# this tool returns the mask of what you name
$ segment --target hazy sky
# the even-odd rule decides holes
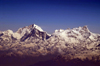
[[[44,30],[48,32],[49,33],[53,33],[55,29],[64,29],[77,27],[87,25],[90,30],[91,31],[95,33],[100,33],[100,4],[99,0],[0,0],[0,30],[2,31],[10,29],[14,31],[17,31],[18,28],[31,25],[32,24],[36,24],[40,26]]]

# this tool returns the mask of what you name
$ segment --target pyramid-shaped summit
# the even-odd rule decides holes
[[[26,26],[22,28],[19,28],[17,32],[18,33],[22,33],[22,31],[26,32],[24,31],[29,32],[35,28],[40,31],[43,31],[43,29],[37,25],[35,24],[31,24],[33,25]]]
[[[50,37],[50,36],[47,32],[43,31],[43,29],[37,25],[35,24],[31,24],[33,25],[26,26],[22,28],[19,28],[17,32],[18,33],[19,33],[21,37],[20,40],[22,41],[24,41],[28,38],[33,37],[42,38],[40,39],[44,40]]]

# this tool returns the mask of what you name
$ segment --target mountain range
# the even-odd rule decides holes
[[[79,58],[83,60],[87,58],[91,60],[93,57],[97,57],[99,58],[95,58],[100,60],[100,34],[93,33],[90,31],[89,30],[87,26],[80,27],[71,29],[69,28],[65,30],[64,29],[54,30],[56,31],[52,34],[48,34],[45,30],[44,32],[43,29],[37,25],[35,24],[31,24],[33,25],[26,26],[22,28],[20,28],[15,32],[14,32],[11,30],[4,31],[0,31],[0,57],[12,56],[16,57],[18,56],[22,57],[27,56],[31,56],[35,57],[40,56],[45,56],[49,54],[54,55],[60,55],[66,58],[66,59],[70,58],[71,59]]]

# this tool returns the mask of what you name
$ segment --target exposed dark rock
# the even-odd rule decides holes
[[[12,40],[18,40],[15,38],[11,35]]]
[[[42,32],[38,30],[35,28],[28,34],[27,33],[19,40],[24,41],[27,39],[27,38],[32,36],[33,37],[38,38],[42,37],[42,40],[45,40],[49,38],[50,36],[47,35],[46,32]],[[37,35],[38,35],[38,36],[37,37]]]
[[[0,33],[0,36],[5,35],[2,33]]]
[[[97,47],[100,47],[100,44],[98,44]]]

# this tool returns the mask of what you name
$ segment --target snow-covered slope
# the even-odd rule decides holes
[[[32,25],[23,27],[24,28],[19,28],[17,32],[16,33],[20,34],[20,37],[24,36],[27,32],[28,35],[34,28],[42,32],[44,31],[41,29],[42,28],[37,25],[33,24]]]
[[[62,30],[64,29],[56,30],[55,31],[53,34],[54,36],[58,36],[65,40],[65,41],[69,41],[74,43],[75,41],[76,43],[76,39],[79,40],[83,40],[81,41],[88,39],[91,41],[92,40],[93,41],[95,41],[99,38],[97,37],[100,36],[99,34],[97,34],[90,32],[88,28],[86,27],[88,26],[85,26],[77,28]]]

